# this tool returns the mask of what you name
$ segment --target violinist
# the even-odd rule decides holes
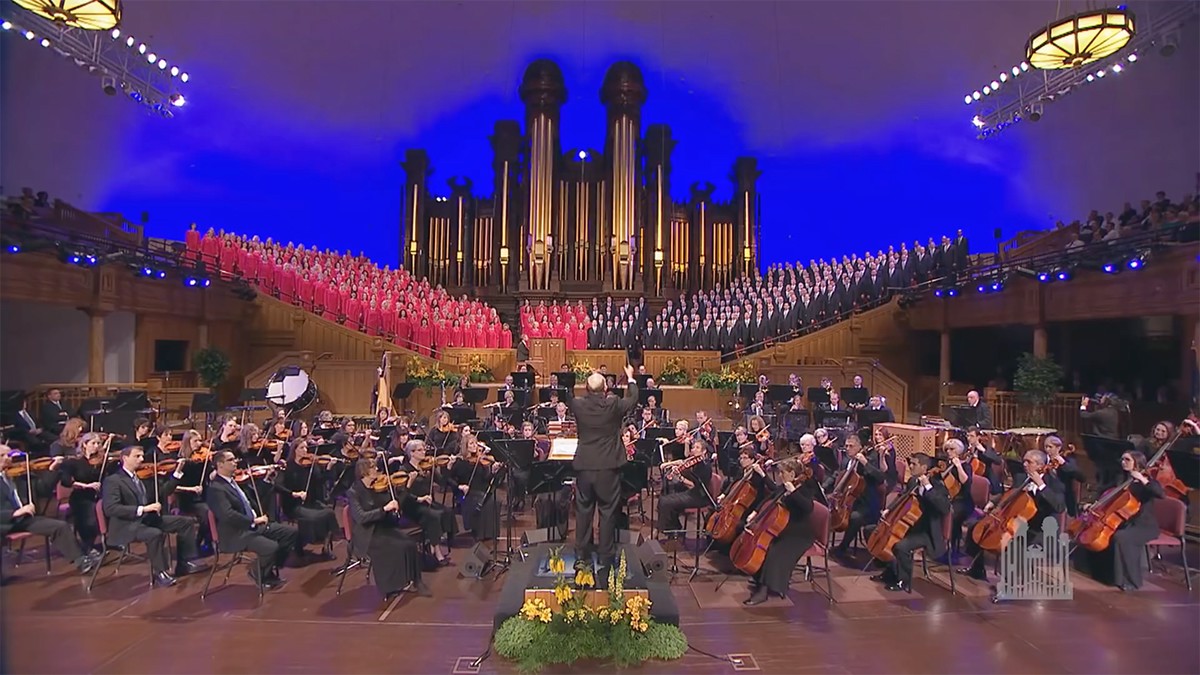
[[[50,456],[69,456],[73,454],[80,438],[87,430],[87,423],[81,418],[70,418],[62,425],[62,429],[57,438],[50,446],[49,452]]]
[[[485,541],[498,538],[500,530],[500,519],[493,482],[502,467],[491,455],[484,452],[483,448],[474,435],[465,435],[461,443],[460,454],[452,457],[448,466],[449,475],[463,496],[462,513],[464,529],[471,531],[476,541]]]
[[[330,438],[330,442],[335,444],[343,450],[343,454],[348,454],[344,451],[348,446],[356,449],[360,448],[365,439],[365,435],[359,435],[355,420],[347,417],[342,420],[338,429]]]
[[[66,560],[70,561],[85,575],[90,573],[101,560],[100,552],[83,553],[69,524],[61,520],[38,515],[35,502],[37,491],[33,478],[28,474],[18,477],[10,477],[10,471],[25,461],[28,455],[13,452],[8,446],[0,444],[0,538],[13,533],[27,532],[47,537],[50,543]],[[57,457],[50,466],[50,471],[44,472],[47,477],[56,477],[54,471],[58,469],[63,460]]]
[[[255,423],[247,423],[238,430],[238,441],[235,449],[231,448],[241,464],[246,468],[257,466],[278,464],[282,450],[269,450],[263,445],[260,428]],[[257,493],[257,499],[264,504],[273,504],[271,497],[275,491],[272,475],[264,474],[251,477],[253,488]]]
[[[404,448],[409,460],[399,469],[408,473],[408,481],[405,496],[401,504],[402,512],[411,520],[421,526],[425,537],[439,564],[443,566],[451,564],[450,555],[450,545],[457,533],[457,522],[454,512],[433,500],[432,490],[434,483],[442,478],[443,470],[437,459],[428,456],[425,442],[420,440],[409,440]]]
[[[693,433],[697,433],[709,446],[713,446],[716,433],[714,423],[705,410],[698,410],[695,414],[696,427]]]
[[[192,560],[197,557],[196,538],[196,522],[190,517],[165,514],[161,491],[157,494],[148,492],[142,480],[137,477],[137,471],[143,463],[145,451],[140,445],[128,445],[120,451],[120,469],[104,478],[102,490],[103,510],[108,520],[107,543],[114,546],[124,546],[136,541],[146,543],[148,550],[154,586],[174,586],[176,577],[199,571],[205,568]],[[177,563],[174,577],[168,571],[170,559],[166,544],[166,534],[177,534]],[[177,465],[167,484],[168,491],[183,478],[183,465]]]
[[[786,597],[792,573],[798,561],[816,540],[816,534],[810,526],[814,500],[818,498],[820,488],[799,458],[790,458],[780,462],[780,478],[782,483],[772,498],[780,498],[779,504],[789,512],[788,524],[771,542],[760,570],[751,580],[752,595],[742,603],[749,606],[761,604],[771,596]],[[761,472],[760,464],[753,464],[754,468]]]
[[[870,577],[874,581],[883,582],[887,590],[910,593],[913,569],[913,555],[916,550],[923,549],[932,557],[938,557],[944,554],[945,542],[942,535],[944,519],[950,515],[951,504],[949,495],[941,480],[932,480],[930,472],[934,462],[933,458],[923,453],[916,453],[908,459],[911,475],[905,489],[914,492],[921,510],[921,515],[917,522],[911,525],[905,535],[892,549],[893,559],[884,572]]]
[[[294,527],[269,521],[261,503],[256,500],[257,510],[247,494],[235,479],[237,459],[232,451],[222,450],[214,453],[212,458],[217,475],[208,486],[207,502],[215,517],[223,551],[234,553],[248,550],[256,554],[257,566],[249,570],[250,578],[268,590],[279,588],[286,582],[279,576],[279,569],[283,567],[298,538],[298,532]]]
[[[322,544],[320,559],[332,560],[332,537],[339,527],[333,510],[323,499],[328,467],[344,460],[331,456],[319,458],[312,452],[306,439],[297,439],[290,444],[288,458],[282,470],[276,472],[273,482],[274,493],[278,495],[281,512],[295,525],[298,532],[295,551],[299,555],[303,554],[305,545]]]
[[[201,539],[201,550],[211,549],[211,535],[209,531],[208,508],[204,498],[204,490],[214,466],[209,458],[211,446],[205,444],[199,432],[195,430],[186,430],[181,438],[178,457],[183,467],[183,478],[179,481],[187,485],[177,485],[175,489],[176,504],[180,513],[197,518]],[[159,447],[165,446],[160,436]],[[160,453],[158,459],[162,459],[165,453]]]
[[[811,467],[813,479],[821,489],[820,498],[823,504],[827,502],[824,495],[827,484],[832,484],[832,469],[827,471],[825,466],[816,454],[816,441],[814,436],[810,434],[803,434],[798,442],[798,452],[797,456],[803,466]]]
[[[755,393],[753,402],[749,405],[747,409],[751,415],[760,417],[767,414],[767,405],[765,401],[765,396],[764,391],[760,390]]]
[[[427,432],[427,442],[434,455],[450,454],[456,452],[461,444],[457,428],[451,424],[451,418],[448,412],[444,410],[438,410],[434,416],[434,427]]]
[[[998,494],[1003,491],[999,477],[1005,463],[1003,457],[992,448],[989,440],[985,443],[985,437],[978,426],[970,426],[966,432],[966,438],[965,451],[986,465],[985,475],[988,476],[991,494]]]
[[[683,460],[676,460],[664,463],[661,467],[668,482],[667,489],[672,491],[660,499],[658,507],[659,515],[659,529],[671,538],[680,538],[682,527],[680,517],[687,509],[711,506],[714,502],[708,491],[713,470],[705,460],[710,451],[707,443],[697,437],[688,446],[688,456]],[[683,466],[685,462],[691,465],[680,470],[673,467]]]
[[[884,506],[884,496],[897,481],[899,475],[894,449],[885,443],[874,447],[868,452],[864,453],[861,438],[856,434],[849,434],[845,441],[845,459],[839,472],[852,471],[856,472],[865,480],[865,488],[862,493],[855,501],[849,517],[849,524],[841,540],[834,550],[836,556],[845,556],[849,545],[853,542],[862,528],[878,521]]]
[[[1054,518],[1065,511],[1066,505],[1065,490],[1063,484],[1047,467],[1048,458],[1045,452],[1038,450],[1032,450],[1025,453],[1023,460],[1025,480],[998,498],[993,498],[984,509],[985,517],[1001,502],[1014,491],[1026,491],[1032,496],[1036,505],[1036,514],[1028,522],[1027,543],[1031,545],[1041,543],[1043,522],[1048,518]],[[983,551],[971,535],[966,538],[965,551],[974,558],[970,567],[959,569],[960,572],[980,581],[987,581]],[[977,521],[968,528],[969,535],[978,526],[981,521]]]
[[[271,424],[267,427],[266,435],[267,439],[288,441],[292,434],[291,424],[289,423],[287,411],[283,409],[278,409]]]
[[[153,430],[153,426],[148,418],[140,417],[135,419],[133,423],[134,435],[134,442],[140,444],[144,449],[149,450],[147,444],[154,440]]]
[[[646,436],[646,429],[658,428],[658,420],[655,414],[654,409],[647,406],[642,408],[641,413],[641,420],[639,437],[644,439]]]
[[[756,453],[768,456],[773,457],[775,453],[774,444],[764,419],[758,415],[754,415],[749,418],[747,431],[754,446]]]
[[[1063,483],[1066,503],[1066,513],[1073,518],[1078,515],[1078,498],[1079,490],[1086,481],[1086,477],[1070,453],[1064,452],[1062,440],[1056,436],[1052,435],[1046,437],[1043,443],[1043,448],[1048,458],[1047,468]]]
[[[421,579],[422,574],[419,546],[399,529],[400,503],[391,489],[375,490],[379,479],[388,480],[389,476],[381,475],[376,460],[360,459],[354,464],[355,480],[347,495],[349,515],[352,520],[352,543],[357,555],[367,554],[371,560],[371,571],[378,589],[387,602],[404,591],[414,591],[423,596],[431,596],[430,591]]]
[[[1165,498],[1164,487],[1147,473],[1147,457],[1139,451],[1127,451],[1120,457],[1121,475],[1101,490],[1102,496],[1127,484],[1131,495],[1140,505],[1137,513],[1123,522],[1113,534],[1108,548],[1097,553],[1089,551],[1088,562],[1094,577],[1098,580],[1110,583],[1123,591],[1139,589],[1143,583],[1143,564],[1146,554],[1146,544],[1158,536],[1159,528],[1155,514],[1154,500]]]
[[[97,544],[100,533],[96,515],[95,505],[99,501],[102,477],[101,472],[117,468],[117,462],[105,463],[106,458],[102,453],[107,450],[107,446],[101,442],[100,435],[95,433],[87,433],[80,439],[78,453],[64,460],[59,470],[59,479],[62,486],[71,490],[69,498],[70,511],[76,534],[86,550],[98,550]]]
[[[693,432],[689,431],[689,425],[687,419],[680,419],[675,422],[674,426],[675,436],[672,440],[659,439],[663,456],[669,460],[679,459],[686,456],[689,444],[692,438]]]
[[[217,436],[213,444],[213,450],[230,450],[236,453],[240,448],[241,444],[240,427],[236,417],[230,413],[222,417],[219,423]]]

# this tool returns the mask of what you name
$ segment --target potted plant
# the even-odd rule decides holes
[[[195,352],[192,361],[193,370],[195,370],[202,385],[211,389],[219,388],[228,375],[231,368],[230,359],[220,350],[213,347],[208,347]]]
[[[1064,373],[1062,367],[1049,357],[1039,358],[1026,351],[1020,356],[1013,380],[1013,386],[1019,401],[1024,407],[1020,414],[1023,424],[1036,425],[1044,425],[1047,420],[1046,407],[1061,390],[1061,383]]]
[[[689,379],[688,375],[679,358],[673,358],[668,360],[657,377],[658,384],[669,385],[686,385]]]

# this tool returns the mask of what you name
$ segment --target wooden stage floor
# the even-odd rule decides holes
[[[408,673],[515,672],[515,667],[493,655],[475,672],[468,664],[487,647],[494,608],[505,577],[471,580],[458,576],[456,565],[425,574],[434,597],[406,596],[387,606],[359,570],[352,572],[341,597],[335,595],[334,562],[284,570],[288,585],[267,595],[261,607],[243,570],[234,570],[231,586],[200,601],[204,575],[183,578],[176,587],[149,591],[145,564],[125,564],[117,578],[106,567],[90,597],[84,591],[82,579],[59,559],[49,577],[37,556],[13,570],[9,556],[4,569],[12,577],[0,592],[3,627],[3,673]],[[748,595],[744,578],[733,577],[717,592],[718,577],[676,578],[672,587],[681,612],[681,625],[693,647],[713,655],[746,654],[744,670],[782,673],[1200,673],[1200,606],[1196,591],[1187,592],[1173,553],[1166,574],[1152,574],[1144,590],[1128,593],[1101,586],[1081,574],[1074,575],[1075,597],[1071,601],[990,603],[987,586],[959,577],[959,597],[917,577],[912,595],[888,593],[858,570],[833,563],[836,604],[830,605],[796,574],[789,598],[746,609],[740,602]],[[691,651],[679,662],[645,664],[643,672],[735,673],[732,664]],[[593,666],[551,672],[595,672]],[[455,548],[456,561],[466,556],[464,548]],[[725,562],[714,554],[707,566]]]

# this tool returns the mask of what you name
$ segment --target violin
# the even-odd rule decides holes
[[[26,475],[27,472],[33,472],[48,471],[53,463],[55,458],[51,457],[36,458],[38,459],[25,460],[12,464],[5,469],[5,475],[12,478]]]
[[[282,467],[277,464],[264,464],[262,465],[257,465],[247,468],[240,468],[235,471],[233,479],[237,482],[244,482],[249,479],[257,479],[264,478]]]
[[[173,440],[168,442],[164,445],[159,447],[159,450],[163,452],[170,453],[178,452],[182,446],[182,442],[179,440]]]
[[[277,425],[273,430],[273,435],[275,439],[282,441],[286,441],[290,439],[292,434],[291,429],[286,427],[281,430],[280,431]]]
[[[92,466],[101,466],[108,461],[115,461],[119,459],[120,453],[119,451],[111,451],[107,452],[97,452],[86,460]]]
[[[309,454],[298,458],[296,462],[299,466],[307,468],[316,465],[323,467],[327,467],[331,464],[346,461],[345,459],[331,455],[313,455]]]
[[[201,462],[207,462],[210,460],[212,453],[212,449],[211,444],[206,444],[191,452],[188,458],[188,461]]]
[[[669,479],[675,479],[680,478],[683,472],[692,467],[706,460],[708,455],[704,454],[697,455],[680,460],[676,460],[663,464],[667,467]]]
[[[250,445],[250,449],[256,451],[260,451],[264,449],[275,451],[280,448],[280,441],[275,439],[260,439]]]
[[[436,467],[444,467],[448,465],[451,455],[442,455],[435,457],[426,457],[419,462],[417,467],[419,471],[425,472],[433,470]]]
[[[782,503],[789,493],[785,490],[781,490],[779,495],[768,503],[747,522],[745,530],[735,540],[730,551],[730,558],[734,566],[745,574],[753,576],[759,572],[772,542],[787,526],[790,521],[790,513]],[[797,485],[810,480],[812,476],[812,468],[805,463],[801,468],[801,475],[797,477]]]
[[[409,473],[404,471],[397,471],[390,474],[386,474],[380,473],[373,478],[369,486],[373,490],[377,492],[391,491],[395,487],[406,487],[409,479]]]
[[[346,445],[341,451],[342,455],[348,459],[355,460],[360,458],[375,459],[378,453],[377,449],[371,448],[360,448],[350,445]]]
[[[136,471],[135,474],[139,479],[145,480],[149,479],[155,475],[168,475],[174,472],[180,463],[178,459],[170,458],[161,460],[157,462],[143,462]]]

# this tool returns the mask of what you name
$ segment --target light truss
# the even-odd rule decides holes
[[[172,118],[177,110],[187,102],[183,91],[191,76],[180,65],[173,62],[144,42],[115,28],[109,31],[95,31],[69,27],[10,5],[8,13],[14,15],[0,17],[0,33],[7,39],[27,43],[30,48],[43,48],[52,50],[99,80],[102,90],[109,95],[124,93],[128,99],[165,118]]]

